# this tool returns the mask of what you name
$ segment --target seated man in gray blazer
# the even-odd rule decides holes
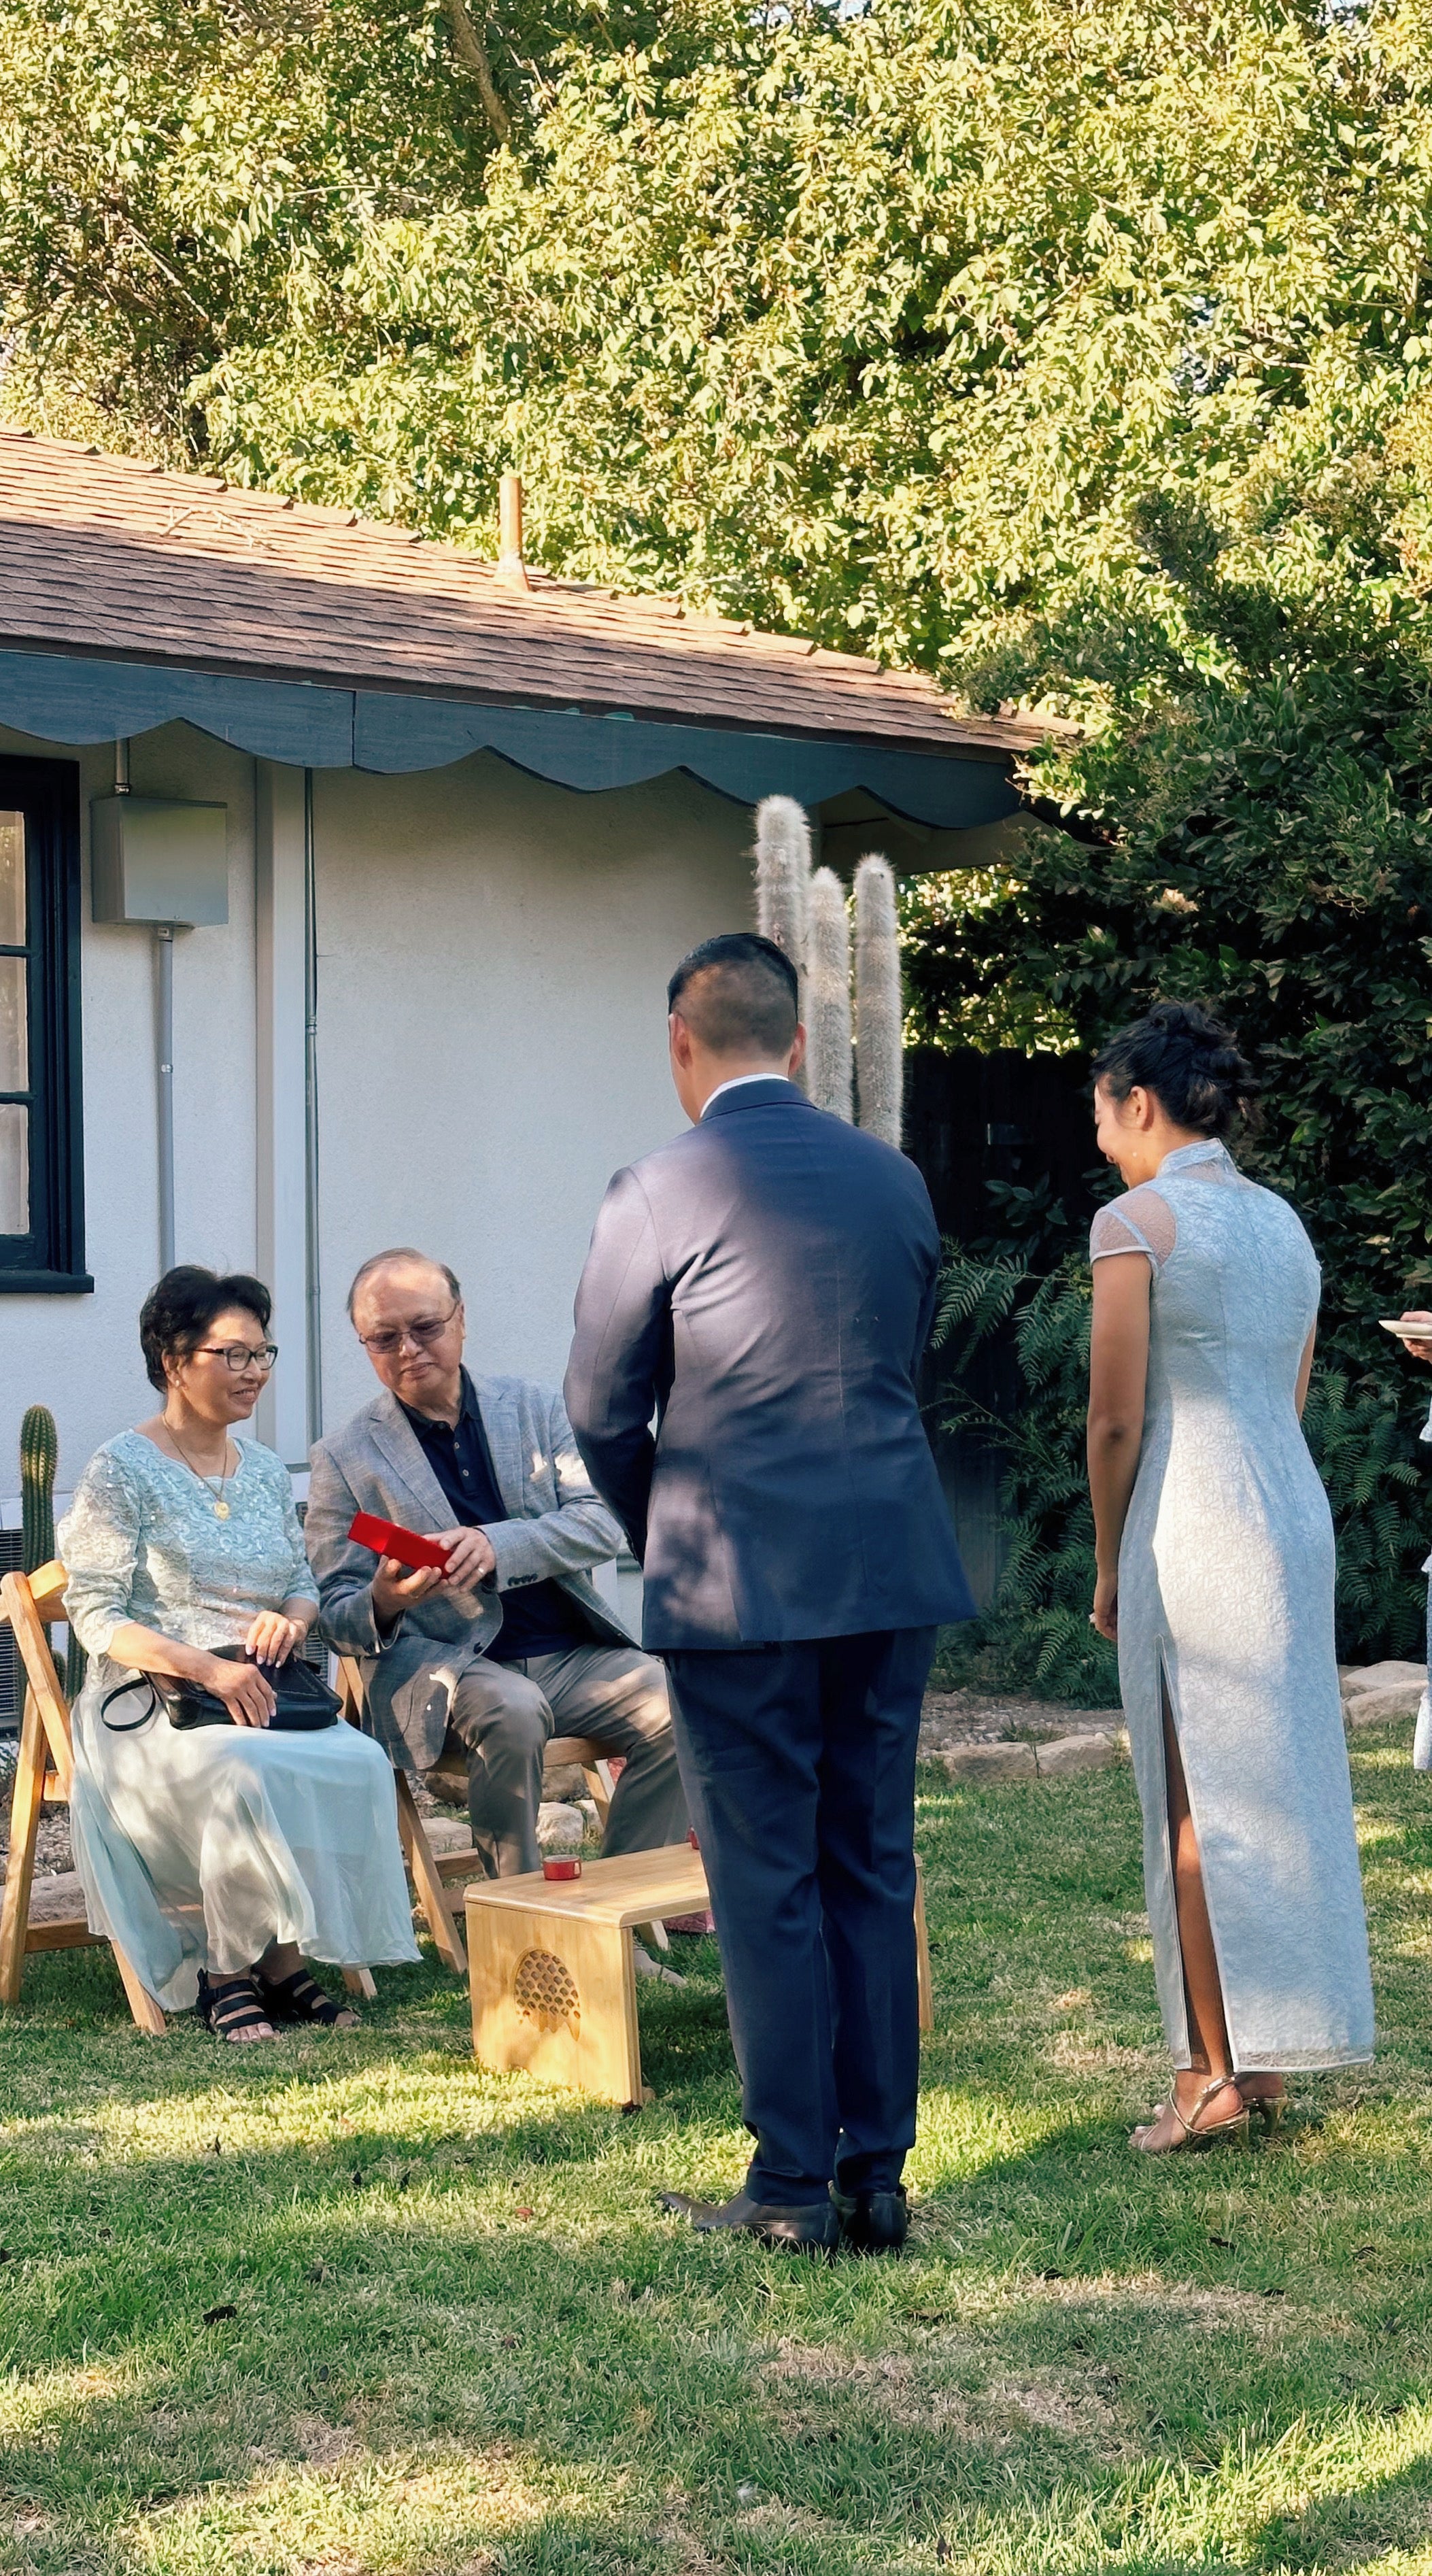
[[[622,1531],[587,1479],[558,1394],[518,1378],[471,1378],[463,1365],[465,1319],[459,1284],[452,1271],[407,1248],[376,1255],[358,1271],[347,1307],[383,1389],[346,1427],[314,1446],[305,1536],[321,1599],[320,1630],[333,1649],[360,1660],[370,1728],[401,1768],[444,1779],[465,1772],[474,1841],[490,1877],[540,1868],[536,1828],[546,1742],[555,1733],[587,1736],[624,1760],[605,1839],[608,1854],[679,1842],[688,1828],[661,1664],[640,1651],[600,1598],[588,1569],[618,1555]],[[359,1509],[444,1542],[449,1570],[412,1570],[353,1543],[346,1533]]]

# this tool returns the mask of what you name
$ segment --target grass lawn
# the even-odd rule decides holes
[[[1221,2568],[1432,2571],[1432,2061],[1427,2018],[1432,1788],[1409,1771],[1407,1727],[1358,1736],[1352,1757],[1374,1934],[1382,2049],[1376,2068],[1298,2084],[1299,2118],[1274,2148],[1138,2163],[1123,2142],[1162,2080],[1128,1771],[970,1792],[926,1773],[919,1822],[930,1891],[939,2031],[926,2048],[913,2249],[905,2262],[820,2264],[693,2236],[655,2207],[663,2181],[722,2195],[745,2165],[713,1952],[701,1944],[688,1990],[643,1991],[644,2046],[657,2106],[631,2119],[471,2066],[462,1994],[435,1968],[387,1975],[362,2035],[224,2051],[186,2024],[165,2044],[132,2033],[106,1953],[32,1962],[24,2010],[0,2021],[0,2308],[8,2373],[0,2398],[0,2569],[23,2571],[455,2576],[747,2571],[1164,2576]]]

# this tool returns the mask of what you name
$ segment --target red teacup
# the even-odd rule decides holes
[[[580,1858],[573,1856],[550,1856],[544,1858],[542,1865],[544,1880],[565,1882],[579,1879],[582,1873],[582,1863]]]

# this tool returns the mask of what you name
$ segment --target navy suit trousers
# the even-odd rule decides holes
[[[843,2191],[893,2188],[915,2135],[919,2064],[914,1899],[914,1782],[920,1712],[937,1631],[928,1627],[745,1648],[666,1651],[681,1772],[707,1875],[723,1966],[746,2125],[758,2141],[745,2186],[757,2201],[788,2205],[823,2201],[832,2177]]]

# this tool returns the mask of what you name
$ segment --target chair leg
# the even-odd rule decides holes
[[[405,1772],[394,1770],[400,1838],[421,1909],[440,1955],[457,1976],[466,1978],[468,1964],[462,1941],[458,1934],[444,1884],[438,1874],[424,1828]]]
[[[599,1829],[604,1836],[607,1828],[614,1791],[614,1786],[608,1765],[604,1760],[582,1765],[585,1783],[596,1810]]]
[[[348,1992],[368,2001],[376,2000],[377,1992],[375,1982],[369,1969],[363,1966],[345,1966],[342,1971],[345,1987]]]
[[[45,1729],[32,1692],[26,1690],[20,1741],[12,1794],[8,1864],[0,1912],[0,2003],[10,2007],[19,2003],[38,1833],[42,1814],[46,1750]]]
[[[162,2008],[144,1985],[138,1973],[119,1944],[111,1942],[111,1947],[136,2026],[147,2036],[168,2036],[168,2023]]]
[[[646,1946],[662,1952],[670,1952],[670,1939],[663,1921],[653,1920],[648,1923],[633,1927],[637,1938]]]

